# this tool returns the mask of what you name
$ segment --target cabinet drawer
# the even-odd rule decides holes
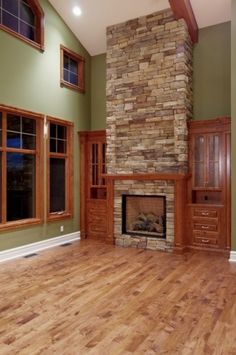
[[[217,230],[217,226],[218,228],[217,224],[200,223],[200,222],[193,221],[193,228],[194,230],[205,231],[211,231],[216,232]]]
[[[196,217],[203,217],[214,218],[218,218],[218,211],[214,209],[198,208],[194,208],[193,211],[193,216]]]
[[[218,243],[218,239],[216,238],[212,238],[212,237],[196,235],[194,233],[193,240],[194,244],[199,244],[207,246],[207,245],[216,246]]]
[[[88,213],[97,214],[106,214],[107,212],[107,208],[106,204],[103,203],[99,204],[88,203],[87,210],[88,208]]]
[[[89,222],[88,225],[88,229],[89,233],[97,233],[95,232],[102,233],[106,233],[107,231],[107,227],[106,223],[98,223],[94,222],[96,223]]]

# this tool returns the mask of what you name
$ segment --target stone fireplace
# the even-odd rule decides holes
[[[110,227],[116,245],[139,247],[153,249],[172,250],[176,236],[176,218],[177,214],[176,197],[177,189],[179,196],[185,194],[183,187],[176,189],[177,181],[181,181],[187,173],[188,158],[187,151],[187,120],[192,116],[192,43],[184,20],[175,21],[171,9],[156,13],[107,28],[107,158],[108,184],[110,188],[110,200],[113,204],[112,209],[112,221]],[[151,209],[147,208],[144,212],[138,211],[140,202],[136,201],[137,205],[136,225],[135,230],[130,230],[130,226],[134,221],[126,228],[124,218],[124,196],[140,196],[144,196],[150,202],[156,196],[165,201],[164,234],[153,233],[149,234],[138,231],[139,217],[156,219],[151,214],[158,213],[158,203]]]
[[[166,200],[165,196],[147,195],[128,195],[124,194],[122,197],[122,234],[129,234],[157,238],[165,238],[166,232]]]

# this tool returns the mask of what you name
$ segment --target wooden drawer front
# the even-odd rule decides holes
[[[193,216],[196,217],[203,217],[214,218],[218,218],[218,211],[213,209],[199,208],[194,208],[193,211]]]
[[[197,244],[205,245],[205,246],[209,245],[214,246],[212,245],[217,246],[218,242],[218,239],[217,238],[213,238],[206,235],[207,236],[194,235],[193,242]]]
[[[102,203],[97,203],[89,202],[88,205],[88,214],[93,213],[91,214],[103,213],[101,214],[106,214],[107,212],[107,207],[106,202],[105,204],[102,200]]]
[[[216,232],[217,230],[217,226],[218,228],[217,224],[200,223],[200,222],[193,221],[193,228],[194,230],[207,231],[211,231]]]
[[[106,234],[107,232],[107,226],[101,223],[102,224],[94,223],[88,223],[88,229],[89,233],[102,233]]]
[[[106,212],[105,214],[103,210],[96,209],[94,211],[92,207],[88,212],[88,217],[87,215],[88,221],[89,232],[104,232],[104,234],[107,230],[107,217]]]
[[[88,224],[88,228],[90,232],[101,232],[106,233],[107,229],[107,224],[106,220],[96,220],[92,221],[89,221]]]

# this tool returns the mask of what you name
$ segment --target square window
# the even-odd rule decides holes
[[[85,77],[85,62],[84,58],[66,48],[62,46],[61,47],[61,71],[62,75],[61,80],[61,85],[82,92],[84,92],[85,82],[84,75]]]

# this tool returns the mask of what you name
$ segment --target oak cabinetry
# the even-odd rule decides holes
[[[224,251],[230,250],[230,118],[218,118],[218,119],[199,121],[193,121],[189,122],[189,157],[191,178],[188,185],[189,236],[189,245],[193,248],[209,249],[213,250]]]
[[[105,158],[106,148],[106,140],[105,131],[96,131],[94,132],[79,132],[80,144],[80,179],[81,177],[80,186],[80,206],[81,210],[80,215],[81,216],[80,220],[81,238],[88,238],[105,239],[107,234],[107,192],[106,181],[101,175],[106,173],[106,162]]]

